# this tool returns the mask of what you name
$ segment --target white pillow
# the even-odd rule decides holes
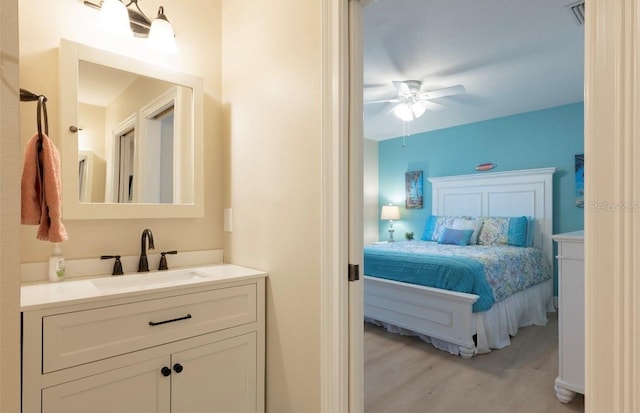
[[[474,219],[470,220],[464,219],[455,219],[452,225],[452,229],[464,230],[465,229],[473,229],[473,233],[470,239],[469,245],[476,245],[479,233],[483,223],[483,220],[479,219]]]

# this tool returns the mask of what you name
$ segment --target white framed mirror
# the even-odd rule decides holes
[[[203,79],[148,62],[102,50],[63,39],[59,48],[60,98],[60,133],[62,146],[63,218],[71,219],[191,218],[204,216],[203,179]]]

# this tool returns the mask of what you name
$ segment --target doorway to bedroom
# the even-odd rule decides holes
[[[420,241],[433,210],[430,178],[555,167],[553,202],[553,234],[583,229],[584,213],[576,204],[575,157],[584,151],[583,125],[584,121],[583,96],[584,31],[570,5],[551,0],[536,2],[487,0],[480,2],[448,1],[378,0],[364,7],[364,246],[388,241],[390,220],[380,218],[382,206],[398,206],[399,217],[392,221],[396,246],[410,237]],[[508,347],[466,360],[437,349],[415,337],[394,334],[373,324],[365,323],[364,374],[365,411],[419,411],[430,405],[429,411],[451,411],[463,406],[499,410],[510,403],[518,407],[534,406],[531,411],[583,411],[584,401],[579,396],[569,405],[561,404],[553,395],[553,382],[557,374],[557,316],[550,312],[547,326],[522,328]],[[422,198],[417,207],[407,207],[407,174],[413,175],[421,171]],[[503,394],[488,405],[481,405],[483,394]],[[541,392],[550,397],[543,402],[537,394]]]

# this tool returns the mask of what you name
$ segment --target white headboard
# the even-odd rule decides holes
[[[543,250],[548,259],[549,263],[553,263],[552,227],[553,219],[553,175],[556,167],[454,176],[429,178],[432,185],[432,215],[502,216],[524,216],[535,217],[534,234],[534,245]]]

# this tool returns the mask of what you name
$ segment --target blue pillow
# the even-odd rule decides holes
[[[536,223],[535,222],[535,218],[533,217],[527,217],[528,224],[527,227],[527,234],[526,247],[530,247],[534,246],[534,231]]]
[[[522,247],[527,246],[528,237],[527,236],[528,232],[529,220],[524,216],[520,217],[511,217],[509,220],[508,237],[507,235],[509,245],[519,246]]]
[[[446,228],[439,239],[437,243],[443,244],[447,244],[463,246],[469,245],[470,240],[472,235],[474,231],[473,229],[459,230],[450,228]]]
[[[433,234],[437,221],[437,217],[433,215],[430,215],[427,220],[425,224],[425,227],[421,240],[426,241],[432,241]]]

